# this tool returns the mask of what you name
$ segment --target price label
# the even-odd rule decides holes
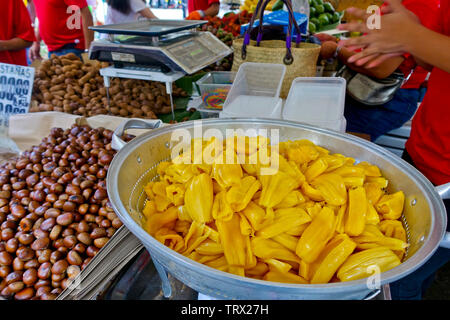
[[[5,114],[9,116],[13,114],[20,114],[27,113],[29,109],[34,79],[35,69],[31,67],[27,67],[2,63],[0,63],[0,115]]]

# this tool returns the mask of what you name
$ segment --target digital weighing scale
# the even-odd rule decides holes
[[[232,49],[223,43],[219,39],[209,32],[200,32],[195,29],[208,21],[170,20],[142,20],[130,23],[104,25],[89,28],[105,35],[105,39],[95,41],[90,45],[89,55],[90,59],[108,62],[113,65],[100,70],[100,74],[104,77],[105,87],[110,88],[110,78],[115,77],[157,81],[166,83],[166,90],[170,97],[173,119],[174,117],[174,109],[172,95],[172,83],[188,74],[192,74],[222,59],[232,53]]]

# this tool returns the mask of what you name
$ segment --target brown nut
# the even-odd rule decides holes
[[[24,262],[17,257],[15,258],[14,259],[12,265],[13,266],[13,270],[16,271],[20,271],[24,270]]]
[[[7,266],[11,265],[13,261],[13,258],[11,254],[6,251],[2,251],[1,253],[0,251],[0,265]]]
[[[90,234],[90,237],[93,239],[101,238],[106,236],[106,231],[105,229],[101,227],[96,227],[98,228],[94,228]]]
[[[68,252],[67,257],[67,261],[72,265],[77,265],[77,266],[81,265],[83,261],[81,257],[77,251],[73,250],[72,250]]]
[[[23,283],[28,286],[32,286],[36,283],[38,279],[37,270],[34,268],[30,268],[25,271],[22,278],[23,278]]]
[[[12,293],[16,293],[22,290],[25,286],[25,284],[21,281],[15,281],[17,282],[10,283],[8,286],[9,291]]]
[[[50,232],[49,237],[51,240],[55,240],[58,239],[58,238],[61,233],[63,228],[60,224],[53,226],[53,227]]]
[[[58,274],[54,273],[52,273],[51,277],[51,281],[54,282],[60,282],[66,277],[65,273]]]
[[[46,237],[44,237],[42,238],[36,239],[31,245],[31,249],[36,250],[34,251],[40,250],[47,249],[50,243],[50,239]]]
[[[67,226],[71,224],[73,221],[74,217],[73,213],[69,212],[67,212],[60,215],[56,218],[56,223],[63,226]]]
[[[25,233],[26,234],[21,234],[18,236],[18,240],[20,244],[25,245],[29,245],[34,241],[35,237],[34,238],[33,234],[29,234]]]
[[[51,270],[52,268],[52,264],[49,262],[44,262],[39,268],[37,272],[38,277],[41,279],[45,280],[49,278],[52,272]]]
[[[94,246],[90,245],[91,246],[88,246],[86,250],[86,254],[87,256],[92,258],[93,257],[97,254],[100,249]]]
[[[37,268],[41,265],[40,264],[36,258],[35,258],[33,259],[32,259],[24,263],[24,268],[28,270],[28,269],[33,268]]]
[[[37,291],[38,288],[46,286],[50,286],[51,284],[50,280],[46,279],[47,280],[40,279],[39,278],[35,284],[34,283],[34,287]]]
[[[8,240],[5,245],[5,250],[10,253],[15,253],[18,247],[19,243],[18,239],[14,238],[12,238]]]
[[[6,278],[7,275],[11,272],[11,268],[8,266],[2,266],[4,265],[0,266],[0,278]]]
[[[89,234],[86,232],[82,232],[77,235],[78,242],[79,241],[84,244],[88,246],[92,243],[92,239],[91,239]]]
[[[77,227],[77,231],[78,233],[87,232],[90,230],[89,224],[85,221],[83,220],[79,222]]]
[[[69,279],[73,279],[74,278],[81,272],[81,268],[77,265],[71,265],[67,268],[66,272]]]
[[[40,228],[41,230],[46,231],[50,231],[56,223],[56,222],[55,218],[51,217],[51,218],[46,219],[41,223]]]
[[[81,243],[77,243],[73,249],[74,250],[79,253],[81,254],[85,253],[86,249],[86,246],[85,245]]]
[[[52,266],[51,271],[54,274],[61,274],[65,272],[68,266],[68,262],[67,261],[63,259],[58,261]],[[59,281],[61,280],[56,280]]]
[[[78,241],[77,242],[77,237],[74,235],[69,235],[65,237],[64,236],[63,242],[65,247],[71,249],[76,245]]]
[[[58,209],[54,208],[49,208],[45,211],[44,216],[45,219],[53,218],[57,218],[61,213],[62,212]]]
[[[36,290],[36,297],[40,297],[39,298],[45,294],[46,294],[50,293],[51,289],[51,287],[49,286],[42,286],[37,289]]]
[[[60,260],[64,258],[64,254],[62,252],[58,251],[53,251],[50,256],[50,262],[54,264],[55,263]]]
[[[1,231],[1,239],[4,241],[8,241],[10,239],[14,237],[14,230],[10,228],[6,228]]]
[[[19,247],[16,252],[16,256],[21,260],[23,261],[27,261],[33,259],[35,255],[34,251],[30,248],[26,247]]]
[[[33,224],[34,224],[32,220],[28,218],[25,218],[21,219],[19,224],[20,230],[26,232],[32,230]]]
[[[48,262],[50,259],[51,253],[52,253],[51,249],[46,249],[39,252],[38,261],[40,263]]]
[[[94,244],[97,248],[101,248],[105,246],[109,239],[110,238],[104,237],[100,238],[94,240]]]
[[[27,300],[31,299],[34,295],[35,292],[33,288],[31,287],[27,287],[20,291],[15,294],[14,298],[17,300]]]
[[[22,271],[15,271],[7,275],[6,279],[5,277],[6,285],[10,285],[8,284],[18,281],[22,281],[22,277],[23,273]]]

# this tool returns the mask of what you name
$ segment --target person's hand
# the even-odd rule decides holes
[[[29,54],[29,58],[31,62],[32,62],[37,59],[42,59],[41,55],[40,54],[40,43],[38,42],[33,42],[32,46],[30,47]]]
[[[194,11],[190,13],[186,19],[187,20],[202,20],[203,16],[204,18],[204,14],[202,15],[203,14],[199,11]]]
[[[338,45],[336,42],[332,41],[326,41],[322,43],[322,44],[320,52],[320,57],[325,60],[332,58],[333,58],[334,55],[338,46]]]
[[[318,33],[313,35],[323,43],[327,41],[331,41],[336,42],[338,41],[336,37],[330,35],[325,33]]]
[[[363,36],[349,39],[340,42],[339,45],[344,46],[351,50],[362,48],[363,50],[349,58],[349,63],[354,63],[359,66],[363,66],[371,68],[394,56],[398,56],[404,54],[407,50],[408,39],[413,29],[419,25],[417,17],[409,11],[401,4],[401,0],[389,0],[387,7],[382,10],[384,14],[381,18],[381,24],[379,29],[369,29],[365,22],[369,15],[363,10],[352,8],[347,9],[347,12],[356,18],[365,21],[363,22],[352,22],[338,26],[341,29],[353,32],[361,32],[366,34]]]

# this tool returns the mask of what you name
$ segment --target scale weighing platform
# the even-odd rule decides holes
[[[232,53],[232,49],[227,46],[211,33],[196,31],[196,28],[208,22],[205,21],[170,20],[142,20],[130,23],[105,25],[101,26],[89,27],[93,30],[103,34],[104,39],[94,41],[91,45],[89,52],[90,59],[108,62],[113,66],[101,69],[100,73],[104,78],[106,88],[110,87],[110,78],[114,77],[156,81],[166,83],[166,91],[170,96],[172,115],[174,119],[174,109],[172,95],[172,83],[188,74],[192,74],[222,59]]]

